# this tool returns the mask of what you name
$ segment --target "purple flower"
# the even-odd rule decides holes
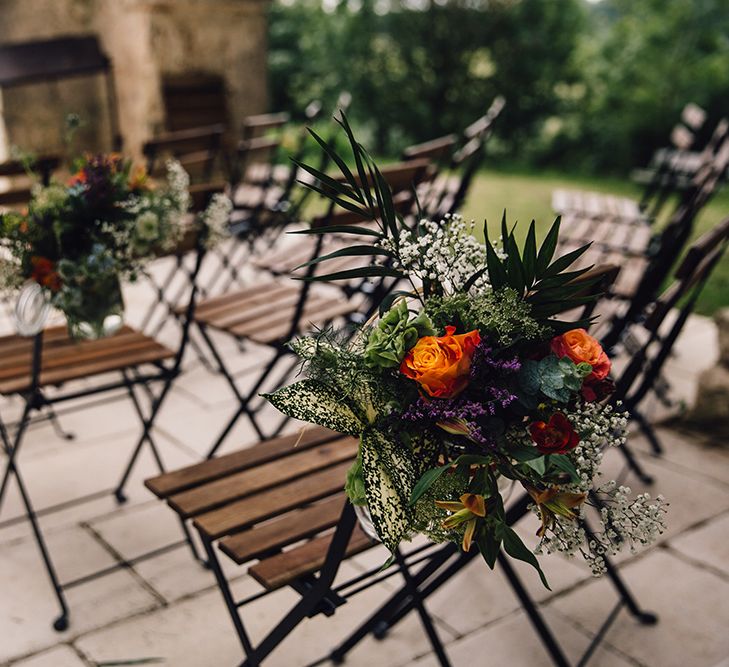
[[[490,448],[496,445],[494,436],[483,429],[489,418],[497,416],[498,412],[508,407],[517,397],[510,388],[514,382],[514,376],[520,369],[521,363],[517,357],[499,358],[487,341],[482,339],[474,352],[470,372],[471,378],[467,391],[453,398],[443,399],[420,396],[402,415],[403,419],[415,422],[427,422],[438,426],[444,430],[453,434],[459,434],[479,444]]]

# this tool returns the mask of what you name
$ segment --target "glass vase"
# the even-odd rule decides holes
[[[41,331],[46,321],[51,307],[48,294],[37,282],[32,280],[25,283],[20,290],[14,309],[14,317],[16,329],[19,335],[26,337],[34,336]]]
[[[72,338],[86,340],[93,340],[113,335],[122,327],[124,320],[124,307],[121,287],[118,276],[114,275],[93,284],[79,287],[81,298],[78,304],[66,307],[65,311],[69,333]]]

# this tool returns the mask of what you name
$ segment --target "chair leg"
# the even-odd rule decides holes
[[[419,590],[408,568],[400,551],[396,553],[396,560],[400,566],[403,577],[405,581],[405,588],[409,593],[420,618],[421,622],[441,666],[442,667],[450,667],[451,663],[448,659],[445,649],[438,635],[431,618],[426,609]]]
[[[648,625],[653,625],[657,623],[658,619],[657,615],[652,612],[641,609],[619,572],[612,563],[609,558],[604,557],[606,573],[617,592],[621,600],[632,616],[636,618],[641,624]],[[583,521],[582,525],[589,540],[594,539],[594,535],[587,523]]]
[[[642,482],[648,485],[652,485],[655,479],[645,471],[638,461],[627,442],[618,448],[618,449],[622,454],[625,459],[628,466]]]
[[[634,408],[631,412],[631,416],[636,422],[641,431],[648,441],[653,451],[654,455],[659,456],[664,453],[664,449],[652,425],[641,412]]]
[[[223,572],[218,558],[213,546],[212,541],[202,536],[203,544],[206,552],[208,564],[214,575],[235,628],[244,651],[247,657],[246,663],[252,667],[258,667],[259,663],[253,656],[254,650],[244,626],[236,603],[234,599],[228,582]]]
[[[0,436],[3,446],[8,458],[0,492],[0,505],[11,476],[15,477],[25,510],[26,517],[30,524],[35,539],[60,608],[60,615],[53,621],[53,628],[60,633],[68,628],[69,611],[66,599],[43,535],[37,516],[17,465],[17,458],[25,431],[29,420],[30,410],[28,401],[16,434],[14,444],[10,445],[4,423],[0,429]]]
[[[139,400],[134,390],[134,385],[129,378],[126,371],[122,371],[123,379],[134,408],[142,424],[145,424],[145,415]],[[148,430],[147,436],[147,440],[160,472],[164,472],[165,468],[159,451],[151,435]],[[150,410],[154,403],[154,396],[146,383],[141,385],[150,398]]]
[[[249,408],[250,401],[254,399],[263,384],[285,353],[282,349],[278,349],[259,376],[257,380],[246,396],[242,395],[233,376],[228,370],[221,355],[207,332],[206,327],[198,323],[198,328],[221,373],[231,388],[232,392],[239,402],[239,407],[213,444],[205,457],[209,459],[214,456],[240,417],[246,414],[261,441],[267,438],[255,418],[255,414]]]
[[[145,442],[149,442],[161,471],[164,471],[164,467],[155,446],[153,441],[150,436],[150,432],[156,417],[162,404],[168,393],[174,379],[174,375],[170,375],[165,381],[159,395],[153,403],[148,418],[141,418],[143,431],[135,447],[125,470],[114,492],[115,497],[119,503],[126,502],[127,498],[124,493],[124,489]]]
[[[561,648],[543,619],[533,600],[524,587],[508,559],[501,550],[498,555],[498,561],[509,582],[512,589],[518,598],[529,619],[556,667],[569,667],[569,663],[564,655]]]
[[[52,405],[48,405],[47,410],[48,418],[55,432],[59,437],[68,441],[73,441],[76,437],[75,433],[66,431],[63,428],[61,424],[57,413]]]
[[[406,588],[402,587],[395,593],[375,612],[351,634],[334,649],[329,653],[330,660],[336,664],[341,664],[345,659],[347,654],[363,639],[371,632],[377,639],[382,639],[391,628],[412,610],[412,596]],[[455,554],[455,549],[451,545],[447,545],[434,554],[419,571],[412,575],[413,581],[417,586],[421,586],[443,566]],[[427,590],[422,588],[420,595],[423,600],[436,589]],[[453,575],[449,575],[444,581]]]

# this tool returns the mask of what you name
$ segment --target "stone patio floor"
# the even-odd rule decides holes
[[[0,516],[0,665],[19,667],[99,667],[136,661],[180,667],[225,667],[238,664],[243,656],[212,575],[194,562],[183,545],[121,571],[70,590],[71,629],[59,635],[50,626],[58,611],[27,523],[18,519],[21,505],[13,483]],[[655,548],[619,558],[622,573],[643,607],[661,616],[656,627],[642,627],[622,610],[590,664],[594,666],[727,667],[729,642],[729,449],[707,432],[699,435],[661,426],[659,432],[667,451],[663,459],[651,456],[642,437],[629,440],[656,481],[652,493],[663,493],[671,502],[667,532]],[[21,455],[22,468],[63,581],[180,540],[181,534],[172,513],[143,487],[142,480],[157,472],[146,451],[128,486],[129,502],[119,507],[109,493],[119,477],[139,429],[130,402],[121,396],[60,416],[63,427],[78,434],[75,442],[62,441],[47,422],[31,427]],[[427,602],[455,667],[547,666],[551,663],[499,569],[491,573],[480,560],[474,562]],[[198,461],[236,405],[223,381],[191,359],[159,417],[157,436],[168,469]],[[607,581],[593,579],[581,563],[552,556],[541,561],[554,590],[546,591],[530,568],[518,568],[570,659],[576,660],[616,601]],[[272,654],[267,666],[300,667],[324,655],[396,585],[390,580],[355,597],[330,618],[320,616],[305,622]],[[436,665],[417,619],[411,616],[394,629],[384,642],[368,638],[350,656],[346,665],[388,667]],[[690,404],[699,370],[715,363],[715,332],[710,321],[694,316],[684,334],[667,373],[681,398]],[[287,589],[261,599],[244,610],[244,618],[255,638],[271,626],[298,596]],[[261,360],[255,349],[243,353],[226,343],[242,382]],[[346,563],[348,573],[385,561],[382,551],[377,548]],[[255,592],[259,587],[241,568],[229,567],[237,592]],[[239,423],[223,451],[254,441],[246,424]],[[606,459],[607,474],[619,474],[623,459],[614,450]],[[17,400],[0,405],[5,421],[18,413]],[[525,538],[533,540],[533,520],[526,519],[518,529]]]

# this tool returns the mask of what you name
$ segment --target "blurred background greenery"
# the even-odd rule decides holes
[[[509,102],[499,123],[497,140],[489,150],[504,164],[534,167],[550,166],[603,173],[625,173],[631,167],[646,163],[654,150],[664,144],[684,105],[691,100],[709,112],[709,125],[725,111],[729,92],[729,0],[504,0],[331,0],[277,0],[270,9],[269,60],[271,108],[300,113],[314,97],[331,109],[340,91],[346,88],[353,96],[350,116],[376,153],[396,155],[403,146],[459,130],[484,112],[495,95],[503,95]]]
[[[353,100],[348,114],[364,144],[382,159],[396,159],[404,146],[460,130],[485,111],[495,96],[502,95],[508,100],[489,143],[486,169],[476,179],[464,209],[466,217],[497,222],[506,206],[510,216],[527,222],[534,217],[544,229],[552,219],[551,192],[558,187],[584,188],[634,196],[640,189],[629,181],[630,169],[647,164],[656,148],[664,147],[685,103],[694,102],[707,110],[706,133],[729,111],[729,0],[329,0],[276,0],[270,10],[269,61],[271,108],[299,115],[312,99],[321,99],[326,110],[333,109],[340,91],[349,90]],[[724,259],[701,297],[698,311],[708,315],[729,302],[729,261]],[[729,196],[720,194],[699,216],[694,237],[729,214]],[[325,136],[331,136],[331,127],[321,127]]]

